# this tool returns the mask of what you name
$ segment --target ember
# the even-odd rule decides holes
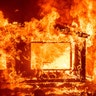
[[[6,19],[5,13],[1,9],[0,14],[0,96],[74,96],[95,96],[96,94],[96,70],[95,72],[96,66],[95,61],[96,57],[95,53],[95,44],[96,46],[95,37],[96,37],[95,32],[95,26],[96,26],[95,22],[96,18],[95,15],[96,9],[95,11],[96,2],[91,0],[81,0],[83,1],[77,0],[57,0],[53,2],[52,0],[46,1],[39,0],[37,1],[36,2],[36,6],[40,7],[40,9],[38,13],[38,20],[35,16],[31,17],[30,21],[25,20],[24,23],[21,23],[16,21],[10,22],[10,18]],[[13,10],[16,14],[20,12],[23,14],[20,9],[16,7],[17,8]]]

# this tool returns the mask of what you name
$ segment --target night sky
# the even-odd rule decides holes
[[[38,0],[0,0],[0,10],[3,11],[4,17],[7,18],[8,18],[9,22],[17,21],[18,22],[23,23],[25,21],[30,21],[32,17],[39,18],[38,11],[39,13],[40,7],[38,5]]]

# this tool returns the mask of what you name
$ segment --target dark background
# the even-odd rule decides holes
[[[28,23],[31,19],[33,17],[37,19],[41,19],[42,17],[44,15],[48,13],[52,8],[52,7],[56,8],[58,12],[60,15],[60,17],[58,21],[62,23],[71,23],[72,19],[72,16],[70,16],[70,12],[72,4],[73,4],[73,0],[52,0],[54,1],[50,0],[0,0],[0,10],[3,11],[4,17],[8,19],[8,21],[12,23],[13,22],[15,21],[21,23],[25,23],[23,22],[28,21]],[[48,9],[46,5],[46,3],[49,7]],[[41,14],[43,11],[43,15],[42,16]]]
[[[13,22],[16,21],[22,23],[25,21],[30,21],[32,17],[38,18],[39,16],[38,15],[38,11],[39,13],[40,7],[38,5],[38,0],[0,0],[0,10],[3,11],[4,17],[7,18],[8,18],[9,22]]]

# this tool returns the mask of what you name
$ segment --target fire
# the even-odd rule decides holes
[[[23,86],[23,85],[19,83],[22,82],[27,79],[26,78],[22,78],[24,72],[25,75],[25,69],[28,71],[28,67],[30,67],[32,71],[33,70],[37,71],[40,70],[40,72],[46,69],[67,69],[67,70],[71,69],[71,71],[75,70],[75,55],[76,55],[75,51],[75,46],[79,45],[79,48],[76,48],[80,51],[83,50],[84,45],[83,45],[86,40],[87,45],[86,46],[87,51],[86,54],[86,76],[92,77],[95,83],[96,81],[96,63],[95,58],[96,60],[96,54],[95,50],[96,44],[95,40],[96,34],[95,36],[96,19],[95,15],[96,11],[95,12],[96,1],[88,0],[81,0],[83,1],[77,0],[73,0],[72,3],[65,1],[61,4],[62,6],[58,5],[57,2],[58,0],[53,3],[53,2],[49,0],[47,3],[46,0],[44,2],[40,2],[39,6],[41,6],[42,12],[40,13],[41,19],[39,20],[35,18],[32,18],[30,22],[25,22],[23,27],[17,22],[9,23],[7,19],[4,18],[2,11],[0,11],[0,70],[4,70],[3,75],[7,82],[10,82],[10,88],[13,89],[17,87]],[[20,67],[16,66],[16,62],[18,65],[20,64],[25,66],[27,68],[24,69]],[[66,72],[62,77],[66,77],[70,74]],[[80,52],[78,52],[79,56],[79,60],[81,60],[81,56]],[[75,77],[74,74],[76,73],[71,73],[71,77]],[[61,12],[61,8],[63,8],[63,5],[65,9]],[[31,66],[27,65],[29,61],[31,61],[30,65]],[[61,92],[62,90],[64,91],[66,89],[62,89],[59,93],[63,93]],[[78,71],[81,67],[82,66],[78,66]],[[85,39],[86,35],[89,38]],[[28,84],[22,83],[26,86]],[[68,7],[67,4],[68,4],[70,5]],[[62,1],[64,0],[60,0],[60,2]],[[63,12],[64,10],[65,14]],[[67,23],[69,24],[64,24]],[[27,54],[28,56],[25,55]],[[79,62],[82,63],[81,61]]]
[[[6,70],[6,55],[1,49],[0,52],[0,69],[4,70],[5,68]]]
[[[0,11],[0,27],[6,26],[8,24],[8,20],[3,18],[5,17],[4,16],[2,11]]]
[[[49,42],[44,42],[46,43],[42,42],[36,42],[34,43],[33,41],[32,48],[32,54],[31,52],[32,56],[31,54],[32,58],[31,61],[32,69],[36,69],[38,67],[41,69],[63,69],[67,68],[65,69],[70,69],[70,42],[69,44],[64,42],[58,42],[60,43],[56,42],[58,43],[54,42],[55,43]],[[59,64],[60,62],[60,66]]]
[[[96,4],[96,3],[95,1],[87,0],[83,0],[81,1],[77,0],[72,7],[71,11],[70,11],[72,16],[75,18],[78,18],[78,20],[74,22],[77,22],[78,26],[75,26],[80,30],[84,32],[85,32],[90,35],[87,40],[87,50],[86,57],[87,55],[86,59],[87,65],[86,67],[88,76],[89,75],[94,76],[95,72],[94,74],[95,66],[94,68],[95,64],[95,55],[94,51],[91,50],[95,50],[94,48],[96,47],[94,47],[96,44],[94,43],[95,39],[95,28],[96,24],[95,21],[96,23],[95,12],[94,8]],[[93,54],[94,56],[91,55]]]

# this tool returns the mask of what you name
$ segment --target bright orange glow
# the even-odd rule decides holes
[[[6,69],[6,55],[1,49],[0,51],[0,69],[2,70]]]
[[[2,11],[0,11],[0,27],[6,26],[8,23],[7,19],[4,19],[4,17]]]
[[[71,51],[70,47],[70,43],[64,43],[60,42],[62,43],[55,42],[51,43],[53,42],[48,42],[42,43],[44,42],[38,43],[40,42],[34,43],[34,41],[31,45],[31,52],[32,50],[31,57],[31,68],[34,69],[38,68],[39,67],[41,69],[70,69],[70,49]]]
[[[63,6],[65,7],[62,3],[61,6],[54,1],[55,3],[53,4],[52,0],[51,1],[49,0],[49,2],[43,5],[42,4],[42,8],[46,8],[41,12],[40,16],[44,16],[39,20],[35,18],[32,18],[30,22],[25,22],[23,27],[18,23],[17,22],[9,23],[7,19],[4,18],[2,11],[0,11],[0,70],[4,70],[3,74],[5,77],[6,81],[11,83],[8,87],[12,88],[13,89],[17,87],[22,87],[27,84],[22,85],[19,83],[25,80],[26,79],[21,77],[24,71],[26,73],[23,69],[24,68],[20,68],[23,70],[21,74],[19,71],[20,67],[19,66],[16,71],[16,61],[19,64],[26,65],[28,64],[27,60],[31,62],[30,67],[31,65],[31,69],[29,70],[25,68],[27,71],[34,69],[42,71],[44,69],[70,69],[70,63],[72,63],[71,70],[70,74],[68,72],[64,73],[62,77],[66,77],[70,75],[71,73],[70,77],[74,76],[72,77],[76,78],[81,76],[75,76],[73,70],[75,70],[75,59],[78,57],[74,56],[78,53],[75,53],[76,49],[75,50],[76,44],[79,46],[78,51],[79,49],[78,56],[81,61],[81,57],[80,51],[82,50],[84,46],[83,44],[86,39],[86,42],[86,71],[86,75],[96,82],[96,15],[96,9],[95,11],[96,1],[94,0],[72,0],[74,1],[70,6],[70,8],[66,7],[66,8],[67,9],[63,10]],[[66,20],[69,19],[68,24],[64,24],[63,20]],[[85,38],[82,34],[82,33],[87,34],[89,34],[87,38]],[[27,51],[31,54],[31,61],[30,59],[30,55],[27,55]],[[62,22],[57,23],[60,18]],[[65,14],[64,13],[70,12],[68,14],[70,13],[70,15]],[[61,43],[59,42],[66,42],[69,44]],[[57,93],[61,93],[62,90],[64,91],[64,89],[63,89],[59,92]],[[80,66],[76,69],[80,69],[81,66]],[[58,6],[60,6],[60,10],[59,11]],[[28,50],[29,45],[30,46],[29,51]],[[18,76],[16,72],[17,70],[18,72]],[[32,43],[32,42],[36,42],[37,43]],[[71,47],[69,47],[70,45],[71,43]],[[23,59],[25,59],[24,63]],[[49,43],[47,43],[45,42],[49,42]],[[50,42],[54,42],[52,43],[50,43]],[[54,44],[55,41],[56,44]],[[72,57],[72,58],[69,57],[73,56]],[[33,73],[30,74],[33,75]],[[62,13],[61,11],[62,8]],[[65,16],[60,16],[63,15]],[[68,15],[67,19],[66,18]]]

